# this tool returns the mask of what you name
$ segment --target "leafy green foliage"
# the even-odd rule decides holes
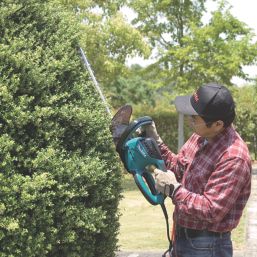
[[[3,0],[0,5],[0,134],[0,234],[0,256],[53,256],[86,257],[101,256],[103,252],[109,257],[113,257],[117,242],[118,220],[117,211],[120,189],[120,172],[108,128],[109,121],[101,102],[92,85],[80,59],[78,49],[80,35],[78,23],[75,16],[56,5],[43,0],[15,0],[7,1]]]
[[[110,90],[110,84],[117,80],[121,76],[126,76],[127,72],[127,68],[125,64],[126,58],[138,54],[146,57],[150,54],[150,50],[141,33],[130,24],[124,17],[120,9],[124,1],[120,0],[102,1],[88,1],[72,0],[68,1],[64,0],[57,0],[64,5],[74,10],[74,14],[82,21],[80,27],[82,35],[81,45],[85,51],[88,59],[94,71],[96,77],[98,81],[102,86],[107,95]]]
[[[251,43],[253,35],[248,27],[231,15],[230,11],[221,9],[213,13],[210,23],[200,28],[192,24],[192,33],[189,35],[183,38],[184,45],[180,48],[176,47],[170,50],[170,54],[175,59],[178,64],[183,62],[183,73],[179,76],[177,78],[180,82],[181,87],[185,88],[189,85],[194,88],[196,88],[209,81],[215,81],[227,85],[232,85],[231,80],[233,76],[235,76],[246,79],[248,78],[242,69],[243,65],[248,65],[253,64],[256,60],[257,43]],[[179,73],[176,69],[171,72],[174,76]]]
[[[231,77],[236,76],[246,79],[248,78],[247,74],[242,70],[242,66],[256,63],[256,52],[257,44],[253,42],[254,36],[251,30],[245,24],[234,17],[231,13],[225,2],[221,1],[219,7],[212,15],[210,21],[206,24],[202,24],[202,18],[205,13],[205,1],[170,1],[172,0],[152,1],[143,0],[139,1],[130,1],[130,7],[134,9],[138,15],[134,20],[134,24],[157,50],[158,61],[146,69],[151,73],[153,80],[158,76],[163,83],[158,85],[174,91],[184,92],[197,88],[204,83],[214,81],[222,83],[226,85],[231,85]]]
[[[243,139],[247,142],[249,149],[253,155],[252,157],[256,160],[257,158],[257,111],[256,113],[257,107],[257,93],[256,89],[252,86],[245,86],[240,88],[235,88],[233,93],[235,98],[236,104],[236,118],[235,123],[236,127]]]
[[[131,56],[137,53],[147,56],[149,53],[149,49],[143,39],[142,35],[125,21],[123,17],[120,13],[116,13],[116,14],[108,18],[104,21],[102,21],[103,18],[95,16],[91,17],[88,23],[83,23],[82,27],[83,35],[83,39],[82,44],[85,50],[89,60],[94,70],[96,76],[101,85],[108,91],[110,83],[122,75],[126,75],[127,71],[127,67],[125,65],[126,58],[131,55]]]
[[[110,92],[109,96],[113,107],[117,108],[127,103],[135,105],[141,104],[142,105],[154,105],[155,103],[154,96],[154,92],[151,88],[151,84],[147,78],[144,78],[144,74],[140,73],[143,69],[138,65],[133,65],[130,69],[130,71],[127,77],[120,76],[119,78],[110,85]]]
[[[201,20],[202,14],[204,10],[204,4],[207,0],[200,0],[196,1],[192,0],[183,1],[177,0],[163,0],[159,1],[145,0],[133,0],[129,1],[128,5],[135,10],[138,15],[133,21],[136,27],[145,35],[149,38],[150,42],[153,47],[159,47],[164,50],[169,48],[174,44],[178,45],[182,45],[181,39],[187,34],[191,23],[199,25],[201,24]]]
[[[118,107],[126,103],[140,104],[146,104],[153,103],[152,95],[153,95],[152,91],[149,89],[146,81],[142,80],[142,78],[138,76],[134,76],[136,77],[129,78],[127,79],[123,77],[118,78],[118,80],[111,85],[113,87],[111,88],[112,94],[111,96],[112,100],[112,106],[114,107]]]

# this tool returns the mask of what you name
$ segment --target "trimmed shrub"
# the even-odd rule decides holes
[[[0,256],[15,256],[89,257],[100,256],[113,257],[117,246],[118,218],[117,209],[121,187],[121,173],[108,128],[110,121],[100,100],[92,85],[80,59],[78,51],[79,39],[79,25],[74,15],[47,1],[29,0],[2,0],[0,6],[0,159]]]

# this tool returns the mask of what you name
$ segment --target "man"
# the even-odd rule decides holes
[[[176,109],[189,117],[194,133],[185,144],[177,155],[171,152],[157,133],[154,123],[145,128],[147,136],[155,139],[159,146],[162,156],[167,166],[168,172],[155,169],[156,186],[159,191],[171,198],[175,208],[173,215],[174,219],[175,235],[171,257],[229,257],[233,255],[231,239],[231,232],[238,224],[243,211],[250,194],[251,182],[251,163],[249,153],[246,145],[235,130],[232,123],[235,117],[235,105],[229,90],[220,84],[210,83],[201,87],[191,96],[180,96],[175,99]]]

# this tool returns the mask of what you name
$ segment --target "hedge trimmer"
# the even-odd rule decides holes
[[[166,172],[165,164],[162,158],[157,144],[153,138],[147,138],[142,135],[138,135],[137,131],[141,130],[143,126],[151,124],[153,122],[151,117],[146,116],[130,122],[132,111],[132,107],[129,105],[123,105],[113,117],[110,129],[112,134],[116,149],[127,171],[132,174],[136,184],[148,202],[153,205],[161,205],[165,217],[167,230],[167,235],[169,242],[169,249],[162,255],[165,257],[167,253],[171,251],[172,247],[172,242],[170,238],[168,216],[166,208],[164,204],[165,197],[161,193],[157,192],[155,185],[155,181],[150,171],[149,167],[154,166]],[[80,48],[81,55],[97,90],[106,108],[107,112],[111,115],[111,113],[106,100],[96,80],[92,70],[82,49]]]

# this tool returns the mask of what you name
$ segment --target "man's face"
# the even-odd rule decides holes
[[[208,138],[211,139],[222,131],[224,130],[223,123],[221,120],[210,123],[210,125],[208,128],[206,123],[200,116],[194,115],[196,116],[188,116],[189,118],[189,122],[190,126],[194,131],[197,134],[202,137]]]

